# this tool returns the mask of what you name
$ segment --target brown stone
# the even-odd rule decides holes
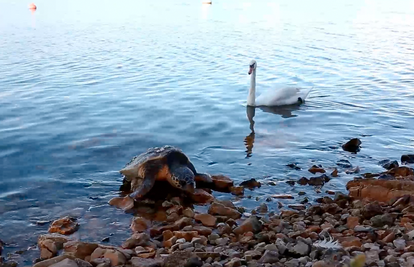
[[[225,216],[229,218],[236,219],[240,218],[241,217],[241,213],[234,209],[226,206],[221,203],[217,202],[213,202],[215,203],[212,203],[208,211],[208,213],[214,215]]]
[[[174,231],[173,233],[176,238],[177,236],[177,239],[183,238],[188,242],[190,242],[191,241],[193,237],[198,237],[198,232],[196,231]]]
[[[40,258],[43,259],[49,259],[57,255],[58,251],[58,250],[55,244],[52,240],[48,239],[46,239],[39,242],[38,241],[38,246],[40,250]]]
[[[366,179],[357,180],[349,181],[346,186],[349,191],[349,195],[354,198],[359,199],[364,199],[368,201],[377,201],[387,203],[392,199],[396,199],[402,197],[406,195],[414,195],[414,181],[406,180],[388,180]]]
[[[403,217],[402,219],[401,217],[400,226],[403,226],[407,223],[411,223],[412,221],[412,219],[407,217]]]
[[[354,247],[352,246],[361,247],[362,245],[361,240],[357,237],[351,236],[347,237],[337,238],[343,247]]]
[[[230,189],[234,184],[234,183],[229,177],[222,175],[213,175],[212,177],[211,175],[214,185],[215,189],[218,191],[229,191]]]
[[[349,216],[347,219],[347,224],[346,224],[349,229],[354,229],[356,225],[357,226],[359,223],[359,217],[357,217]]]
[[[333,177],[338,177],[338,171],[336,167],[332,172],[331,175]]]
[[[164,231],[174,231],[179,230],[179,227],[176,225],[171,224],[169,225],[165,225],[151,228],[149,231],[151,237],[157,236],[161,235]]]
[[[309,169],[308,170],[308,171],[314,174],[317,173],[325,173],[326,171],[322,168],[315,165],[314,165]]]
[[[113,250],[107,249],[103,257],[106,258],[107,258],[111,261],[111,265],[113,266],[117,266],[125,264],[127,260],[126,259],[125,255],[117,250]]]
[[[401,167],[397,167],[390,169],[392,170],[387,171],[386,173],[390,174],[396,177],[397,178],[405,177],[409,176],[413,176],[414,174],[413,170],[410,168],[406,166],[399,166]]]
[[[209,214],[196,214],[194,218],[197,221],[201,221],[201,222],[204,226],[213,227],[216,225],[216,221],[217,221],[216,217],[213,216]]]
[[[43,259],[49,259],[57,255],[58,251],[63,248],[63,244],[67,242],[69,240],[66,236],[54,233],[53,234],[49,234],[41,235],[38,239],[38,246],[40,250],[40,258]],[[1,245],[1,240],[0,242],[0,247]]]
[[[261,231],[263,227],[262,223],[260,222],[256,216],[251,216],[251,217],[245,220],[240,226],[236,227],[233,231],[236,235],[240,235],[249,232],[257,233]]]
[[[378,239],[382,239],[390,233],[384,230],[377,230],[376,233],[378,237]]]
[[[76,241],[70,241],[64,244],[64,249],[65,253],[72,255],[77,258],[83,259],[84,261],[86,257],[91,255],[98,246],[98,245],[99,244]]]
[[[90,256],[90,261],[92,261],[99,258],[102,258],[106,251],[106,249],[99,247],[97,247],[92,253]]]
[[[321,230],[320,226],[316,225],[313,225],[309,226],[306,230],[306,232],[310,232],[308,233],[313,232],[317,233],[321,232]]]
[[[76,258],[71,255],[62,254],[64,255],[57,256],[50,259],[44,260],[37,263],[32,266],[35,267],[48,267],[52,265],[60,262],[66,259],[76,260],[74,259]]]
[[[134,234],[129,238],[122,244],[122,248],[127,249],[132,249],[136,247],[137,246],[147,246],[148,243],[150,239],[148,235],[145,233],[138,233]]]
[[[193,230],[198,232],[198,234],[205,236],[211,235],[212,231],[210,228],[202,226],[195,226],[194,225]]]
[[[194,211],[190,208],[185,208],[187,209],[183,210],[183,215],[187,217],[192,218],[194,217]]]
[[[112,206],[116,207],[125,211],[127,211],[133,208],[134,206],[134,201],[131,197],[127,196],[125,197],[115,197],[110,200],[109,200],[108,204]]]
[[[173,231],[167,230],[162,233],[163,237],[164,242],[165,241],[169,239],[174,236],[172,232]]]
[[[163,246],[169,248],[174,245],[177,239],[178,238],[174,236],[169,239],[163,242]]]
[[[244,187],[240,186],[234,186],[230,187],[230,192],[234,195],[239,196],[244,195]]]
[[[200,204],[208,204],[213,202],[214,201],[214,197],[206,191],[202,189],[196,188],[191,196],[192,200],[197,203]]]
[[[136,251],[136,253],[138,257],[147,259],[150,258],[155,258],[153,257],[157,254],[156,253],[155,249],[150,247],[146,247],[145,249],[146,250],[142,252]]]
[[[281,217],[283,218],[288,217],[292,217],[299,214],[298,211],[288,210],[282,210],[281,213]]]
[[[174,225],[178,227],[178,229],[181,229],[185,227],[186,226],[192,225],[192,221],[193,222],[192,218],[184,217],[180,219],[175,222]]]
[[[166,210],[166,212],[167,216],[173,214],[181,215],[180,214],[182,213],[183,207],[179,205],[175,205],[171,207]]]
[[[394,232],[393,231],[391,232],[386,236],[382,239],[383,242],[388,243],[392,242],[395,238],[396,236]]]
[[[250,242],[250,241],[254,239],[254,234],[251,232],[246,232],[248,233],[244,233],[244,235],[240,236],[239,242],[242,244],[246,244]]]
[[[312,233],[309,233],[308,237],[312,239],[312,240],[316,240],[319,239],[319,235],[315,232],[310,232]]]
[[[56,220],[50,225],[49,229],[49,233],[58,233],[64,235],[69,235],[77,231],[79,227],[79,225],[75,219],[68,216],[67,216],[60,219]]]
[[[321,228],[325,230],[325,229],[330,230],[334,228],[333,225],[327,222],[326,222],[322,224],[321,227]]]
[[[130,227],[133,232],[142,232],[146,231],[149,227],[150,226],[150,222],[144,218],[140,217],[135,217],[132,222]]]

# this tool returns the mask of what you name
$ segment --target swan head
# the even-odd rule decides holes
[[[249,71],[248,73],[249,75],[253,73],[254,70],[255,72],[257,65],[257,64],[255,60],[251,60],[249,64]]]

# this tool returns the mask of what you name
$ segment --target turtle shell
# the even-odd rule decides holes
[[[162,170],[165,172],[165,176],[169,174],[168,164],[174,161],[177,161],[185,165],[189,163],[189,158],[178,148],[171,146],[166,146],[162,147],[158,147],[150,148],[145,152],[133,158],[124,168],[120,170],[120,173],[124,175],[127,181],[131,181],[135,179],[141,179],[141,180],[145,178],[145,173],[152,173],[156,174]],[[163,175],[153,175],[154,179],[159,180],[157,179],[163,180]]]

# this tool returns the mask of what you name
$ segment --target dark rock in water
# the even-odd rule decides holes
[[[409,154],[405,155],[402,155],[401,158],[401,163],[414,163],[414,154]]]
[[[309,183],[309,179],[305,178],[307,177],[303,177],[301,178],[296,182],[300,185],[307,185]]]
[[[343,150],[350,152],[355,153],[359,152],[360,150],[361,141],[357,138],[354,138],[352,139],[346,143],[347,144],[342,145]]]
[[[318,173],[323,173],[327,172],[322,168],[322,166],[313,165],[308,171],[314,174],[320,172]]]
[[[289,180],[290,181],[286,181],[286,183],[292,186],[296,185],[295,184],[295,181]]]
[[[323,175],[316,177],[311,177],[308,182],[309,185],[316,186],[322,186],[331,179],[326,175],[324,173]]]
[[[392,169],[396,167],[400,167],[399,166],[398,162],[394,160],[394,161],[389,160],[385,159],[387,160],[383,160],[379,162],[379,166],[380,165],[384,168],[388,170]]]
[[[285,165],[293,169],[297,170],[301,170],[301,168],[296,165],[298,164],[294,163],[290,163],[290,164]]]
[[[256,180],[256,179],[253,178],[242,182],[241,184],[240,182],[240,186],[251,189],[258,187],[259,188],[261,187],[261,183]]]
[[[338,161],[337,164],[339,167],[346,168],[351,168],[352,166],[352,165],[348,160],[342,159]]]

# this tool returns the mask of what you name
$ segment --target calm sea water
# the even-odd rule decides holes
[[[365,172],[381,171],[378,161],[385,159],[399,159],[402,153],[413,153],[414,107],[414,4],[410,1],[259,1],[217,0],[209,7],[196,0],[124,1],[59,1],[37,0],[38,11],[30,12],[25,1],[0,0],[0,238],[7,243],[6,253],[26,249],[35,244],[38,235],[47,231],[47,225],[39,226],[33,222],[52,219],[68,214],[80,217],[81,229],[76,235],[83,240],[98,241],[112,233],[111,242],[117,244],[130,235],[128,228],[131,216],[107,205],[107,201],[116,194],[122,178],[118,172],[131,158],[150,147],[168,144],[180,147],[192,160],[199,171],[226,174],[238,182],[250,178],[260,179],[264,184],[261,188],[245,194],[255,197],[239,201],[230,195],[216,194],[218,198],[229,198],[247,207],[254,208],[269,194],[291,193],[296,199],[284,202],[297,203],[307,197],[311,200],[322,195],[326,189],[344,191],[346,182],[354,176],[344,174],[328,183],[319,195],[312,187],[290,186],[283,181],[312,175],[305,170],[315,163],[331,169],[339,160],[347,160]],[[299,107],[272,109],[256,109],[253,119],[245,106],[249,86],[248,63],[252,58],[258,61],[257,86],[258,93],[276,86],[291,85],[314,88],[306,103]],[[362,139],[362,151],[356,155],[342,151],[339,146],[353,136]],[[23,265],[29,266],[38,253],[33,247],[19,256],[12,256]],[[245,138],[251,140],[254,136],[254,147],[246,153]],[[285,166],[296,162],[303,171],[294,171]],[[267,181],[277,181],[277,186],[267,186]],[[274,201],[269,204],[272,210],[278,211]],[[299,197],[298,191],[305,191],[307,195]]]

